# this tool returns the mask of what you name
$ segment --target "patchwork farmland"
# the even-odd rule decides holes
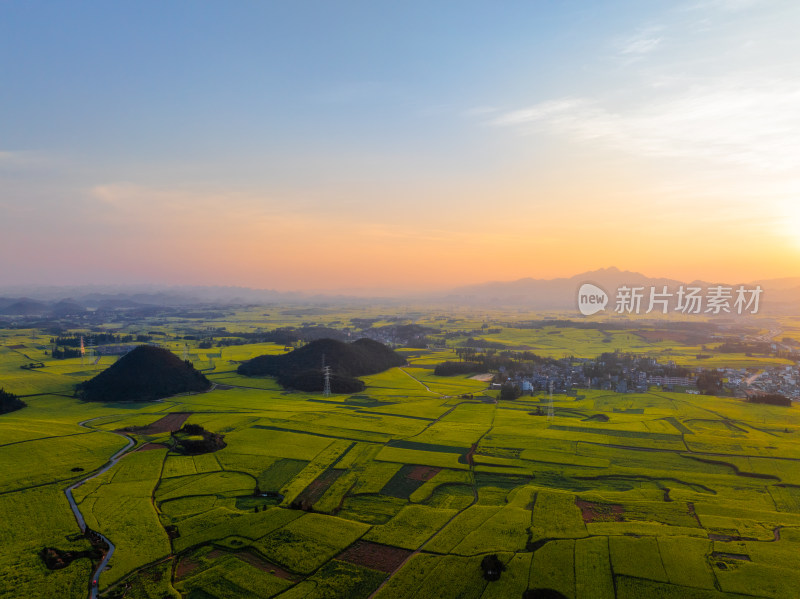
[[[70,509],[64,489],[81,481],[72,494],[89,528],[104,535],[115,547],[108,566],[97,579],[101,597],[218,599],[239,598],[519,598],[529,589],[552,589],[569,598],[793,598],[800,588],[800,419],[795,408],[745,403],[742,399],[651,390],[639,394],[586,389],[553,396],[553,418],[547,418],[548,396],[540,393],[507,400],[470,375],[435,377],[431,366],[456,356],[449,350],[407,350],[409,365],[362,378],[367,388],[355,396],[283,391],[270,379],[237,376],[231,364],[263,352],[268,345],[227,348],[207,373],[215,389],[144,403],[84,403],[70,396],[70,385],[87,378],[77,360],[50,362],[24,333],[3,340],[0,385],[23,396],[28,407],[0,417],[0,597],[87,597],[97,559]],[[192,456],[176,451],[170,434],[188,424],[224,435],[225,448]],[[39,373],[18,369],[18,351],[8,345],[24,345],[46,364]],[[45,547],[80,555],[65,566],[50,570],[39,554]],[[498,581],[486,580],[480,562],[495,554],[505,567]],[[136,442],[113,466],[93,477],[127,442],[126,435]]]

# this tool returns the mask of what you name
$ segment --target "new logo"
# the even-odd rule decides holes
[[[583,283],[579,289],[578,294],[578,306],[580,313],[586,316],[590,316],[604,310],[609,300],[607,293],[599,287],[590,283]]]

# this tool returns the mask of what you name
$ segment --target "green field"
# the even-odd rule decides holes
[[[243,597],[486,598],[521,597],[525,589],[552,588],[571,598],[602,599],[648,597],[795,599],[800,589],[800,418],[797,409],[751,404],[738,399],[656,391],[624,394],[595,390],[554,397],[554,419],[535,415],[543,396],[499,402],[484,382],[465,376],[435,377],[431,366],[457,357],[451,349],[406,349],[410,365],[363,378],[367,389],[354,397],[283,391],[271,378],[248,379],[235,373],[237,363],[259,354],[284,352],[283,345],[262,343],[201,350],[191,342],[190,353],[200,366],[213,359],[215,391],[138,404],[85,404],[71,396],[75,384],[99,371],[76,360],[48,360],[29,330],[0,330],[0,386],[25,397],[27,407],[0,417],[0,597],[86,597],[94,562],[83,556],[62,569],[48,570],[37,553],[46,546],[65,551],[89,551],[63,490],[102,468],[127,442],[118,429],[145,426],[172,412],[189,413],[188,421],[224,435],[226,447],[211,454],[182,455],[169,447],[169,433],[132,435],[137,445],[105,472],[76,487],[73,495],[89,527],[105,535],[117,547],[99,582],[102,597],[220,599]],[[699,348],[664,340],[648,341],[634,330],[603,331],[563,327],[515,328],[507,322],[527,315],[495,314],[503,331],[482,338],[511,347],[526,346],[542,356],[593,356],[616,349],[645,353],[690,365]],[[259,327],[295,326],[311,317],[320,324],[387,314],[356,308],[314,314],[287,307],[282,310],[244,309],[213,325],[249,332]],[[487,315],[465,314],[454,323],[446,313],[420,311],[416,323],[470,333],[487,321]],[[493,553],[507,566],[499,581],[489,583],[481,575],[480,560]],[[762,357],[714,354],[712,362],[755,365],[771,361]],[[44,362],[42,370],[19,369],[28,358]],[[158,330],[181,333],[179,322],[166,322]],[[174,351],[181,352],[184,341],[171,338]],[[138,451],[146,442],[166,444]]]

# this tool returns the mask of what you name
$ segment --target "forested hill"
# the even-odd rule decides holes
[[[374,340],[363,338],[351,343],[346,343],[330,339],[322,339],[314,341],[285,355],[264,355],[255,358],[239,366],[238,372],[247,376],[262,375],[276,376],[280,380],[307,371],[321,371],[323,364],[330,367],[334,374],[344,377],[354,377],[378,373],[392,367],[405,364],[406,360],[388,347]]]
[[[207,378],[193,367],[191,363],[182,360],[166,349],[148,345],[141,345],[122,357],[114,364],[90,380],[78,385],[76,389],[77,395],[86,401],[148,401],[186,392],[207,390],[211,385]]]

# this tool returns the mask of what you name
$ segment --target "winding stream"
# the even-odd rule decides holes
[[[73,490],[87,482],[104,473],[114,466],[121,457],[126,454],[129,449],[135,445],[134,439],[127,435],[111,431],[101,431],[104,432],[112,432],[127,439],[128,443],[121,449],[115,453],[103,467],[94,473],[84,478],[65,489],[65,493],[72,511],[81,530],[84,534],[86,530],[86,522],[73,496]],[[93,573],[90,584],[89,599],[97,599],[99,585],[94,582],[99,580],[99,576],[107,566],[110,559],[114,553],[115,547],[113,543],[106,537],[99,532],[95,531],[107,544],[109,548],[104,557]],[[103,416],[86,420],[78,423],[80,426],[94,430],[99,430],[85,424],[99,418],[107,417]]]

